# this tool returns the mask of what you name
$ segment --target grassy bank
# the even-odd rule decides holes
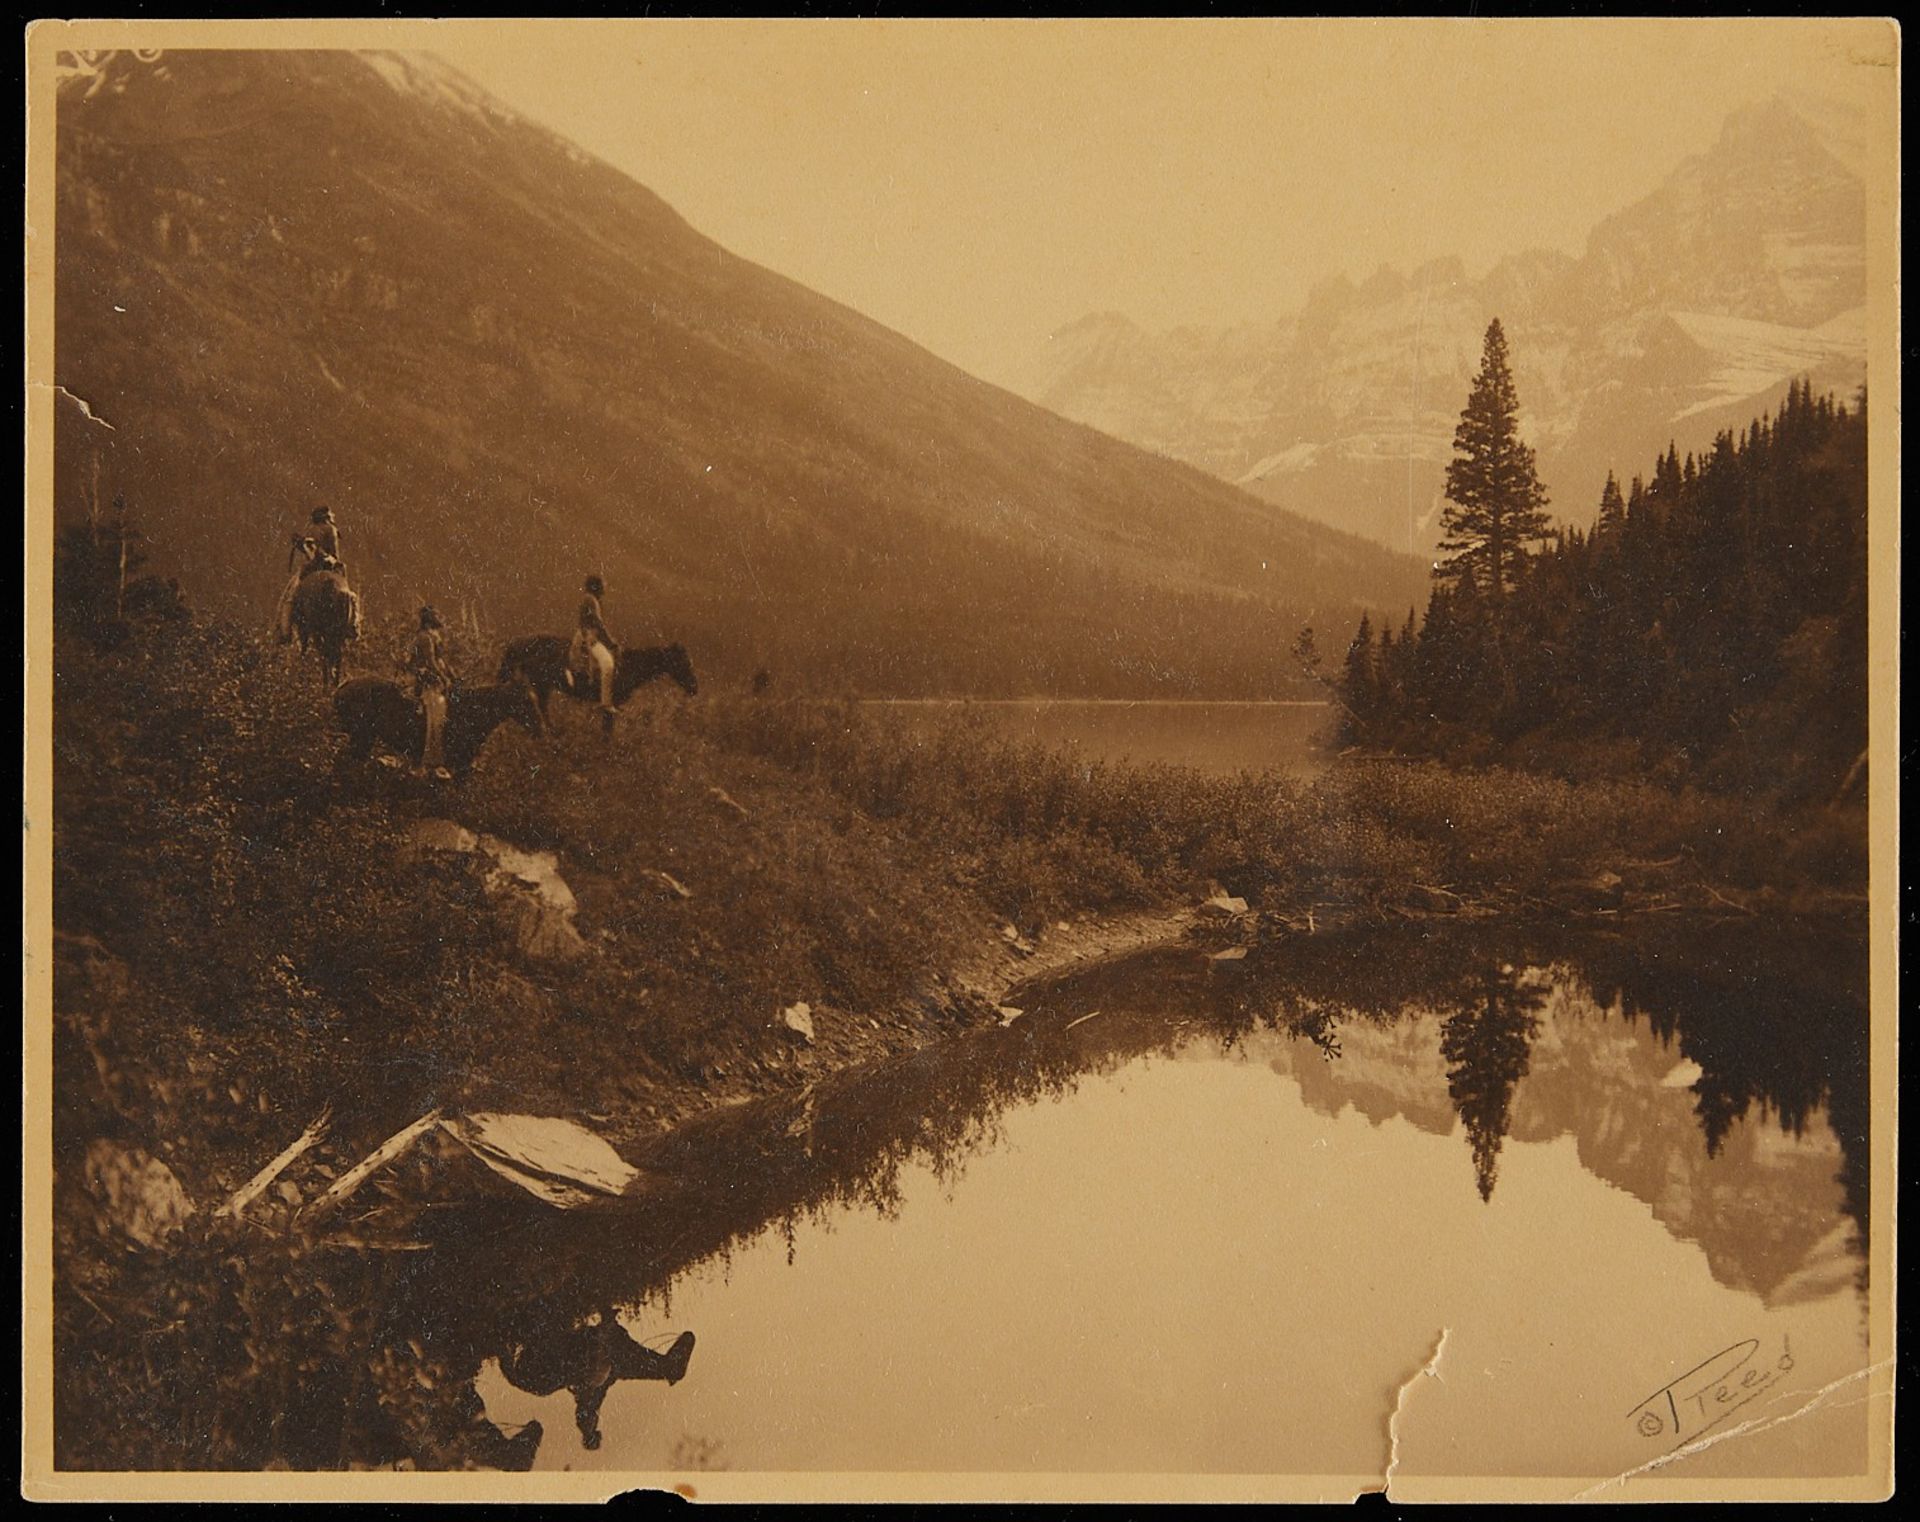
[[[235,627],[185,620],[144,625],[114,650],[63,640],[55,675],[55,1090],[58,1431],[63,1465],[252,1466],[299,1457],[289,1435],[234,1413],[353,1351],[367,1329],[330,1311],[292,1200],[267,1200],[247,1224],[208,1211],[328,1105],[335,1125],[318,1157],[336,1173],[430,1105],[580,1116],[628,1149],[683,1117],[996,1021],[991,1002],[955,977],[990,948],[1005,978],[1021,968],[1004,934],[1047,948],[1099,918],[1190,904],[1218,888],[1246,898],[1268,926],[1469,911],[1550,914],[1588,907],[1597,873],[1626,879],[1608,913],[1678,905],[1755,915],[1810,887],[1853,892],[1864,878],[1864,835],[1854,817],[1758,818],[1725,800],[1391,763],[1342,763],[1314,781],[1115,768],[1000,742],[965,715],[929,729],[856,708],[653,689],[635,702],[610,741],[562,698],[552,739],[502,729],[463,785],[430,785],[378,766],[342,768],[313,666]],[[551,851],[576,900],[577,950],[563,957],[528,947],[471,856],[405,848],[411,825],[444,817],[527,850]],[[200,1209],[166,1253],[127,1253],[82,1184],[88,1147],[103,1138],[162,1159]],[[428,1420],[389,1416],[417,1463],[457,1462]],[[800,1000],[812,1008],[813,1041],[798,1043],[778,1018]],[[486,671],[491,650],[455,649],[461,669]]]
[[[678,720],[732,751],[762,756],[874,819],[891,821],[961,864],[997,911],[1036,931],[1062,912],[1129,906],[1214,883],[1264,909],[1290,915],[1317,906],[1378,911],[1476,908],[1517,913],[1583,909],[1590,880],[1609,871],[1638,886],[1643,906],[1719,904],[1734,911],[1802,908],[1865,891],[1865,812],[1814,808],[1784,815],[1770,804],[1619,780],[1577,782],[1505,768],[1458,769],[1418,761],[1343,758],[1312,781],[1279,774],[1212,775],[1170,766],[1137,768],[1089,763],[1064,753],[1000,743],[983,720],[958,717],[936,730],[904,730],[861,708],[719,700],[689,710]]]

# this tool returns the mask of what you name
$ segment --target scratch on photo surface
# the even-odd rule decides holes
[[[1836,1392],[1891,1366],[1893,1360],[1887,1359],[1858,1369],[1820,1388],[1794,1410],[1770,1417],[1757,1417],[1698,1439],[1594,1485],[1571,1498],[1576,1501],[1591,1499],[1609,1487],[1619,1485],[1713,1446],[1732,1437],[1766,1430],[1800,1418],[1825,1405]],[[1849,1406],[1859,1404],[1872,1397],[1868,1395],[1843,1404]]]

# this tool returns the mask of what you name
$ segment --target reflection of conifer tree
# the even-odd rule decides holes
[[[1498,1154],[1510,1125],[1512,1096],[1518,1081],[1527,1071],[1532,1040],[1539,1024],[1535,1012],[1544,1000],[1544,989],[1521,985],[1512,969],[1488,969],[1472,1003],[1451,1014],[1443,1025],[1441,1047],[1448,1066],[1449,1094],[1467,1130],[1480,1196],[1489,1201],[1495,1183]]]
[[[1693,1086],[1696,1097],[1695,1111],[1703,1132],[1708,1158],[1718,1157],[1728,1134],[1736,1122],[1744,1118],[1751,1101],[1743,1089],[1735,1087],[1725,1069],[1703,1069],[1703,1075]]]

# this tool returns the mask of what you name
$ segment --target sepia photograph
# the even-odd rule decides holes
[[[1899,26],[1891,19],[1887,18],[38,21],[26,26],[25,787],[23,802],[23,1496],[41,1500],[604,1500],[646,1490],[702,1501],[1873,1501],[1894,1491],[1899,533]]]

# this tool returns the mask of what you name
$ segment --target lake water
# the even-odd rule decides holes
[[[1213,702],[1037,699],[1033,700],[868,700],[867,705],[912,721],[917,718],[931,721],[958,713],[976,717],[1007,738],[1074,750],[1092,760],[1138,764],[1169,763],[1217,773],[1275,768],[1302,774],[1323,766],[1334,710],[1325,702]]]
[[[1749,934],[1688,943],[1553,945],[1518,935],[1444,936],[1297,937],[1233,963],[1182,948],[1110,964],[1058,985],[1007,1027],[710,1118],[654,1159],[656,1200],[631,1219],[501,1231],[486,1244],[493,1283],[529,1280],[519,1313],[503,1300],[497,1342],[540,1336],[555,1314],[599,1304],[656,1348],[684,1327],[698,1336],[685,1379],[615,1382],[600,1409],[601,1447],[583,1447],[570,1397],[516,1390],[484,1356],[475,1387],[502,1428],[540,1420],[539,1468],[1318,1474],[1342,1498],[1381,1474],[1400,1388],[1399,1477],[1621,1473],[1706,1436],[1745,1431],[1672,1465],[1672,1476],[1844,1474],[1865,1467],[1866,1406],[1827,1397],[1865,1364],[1866,1022],[1855,968]]]

